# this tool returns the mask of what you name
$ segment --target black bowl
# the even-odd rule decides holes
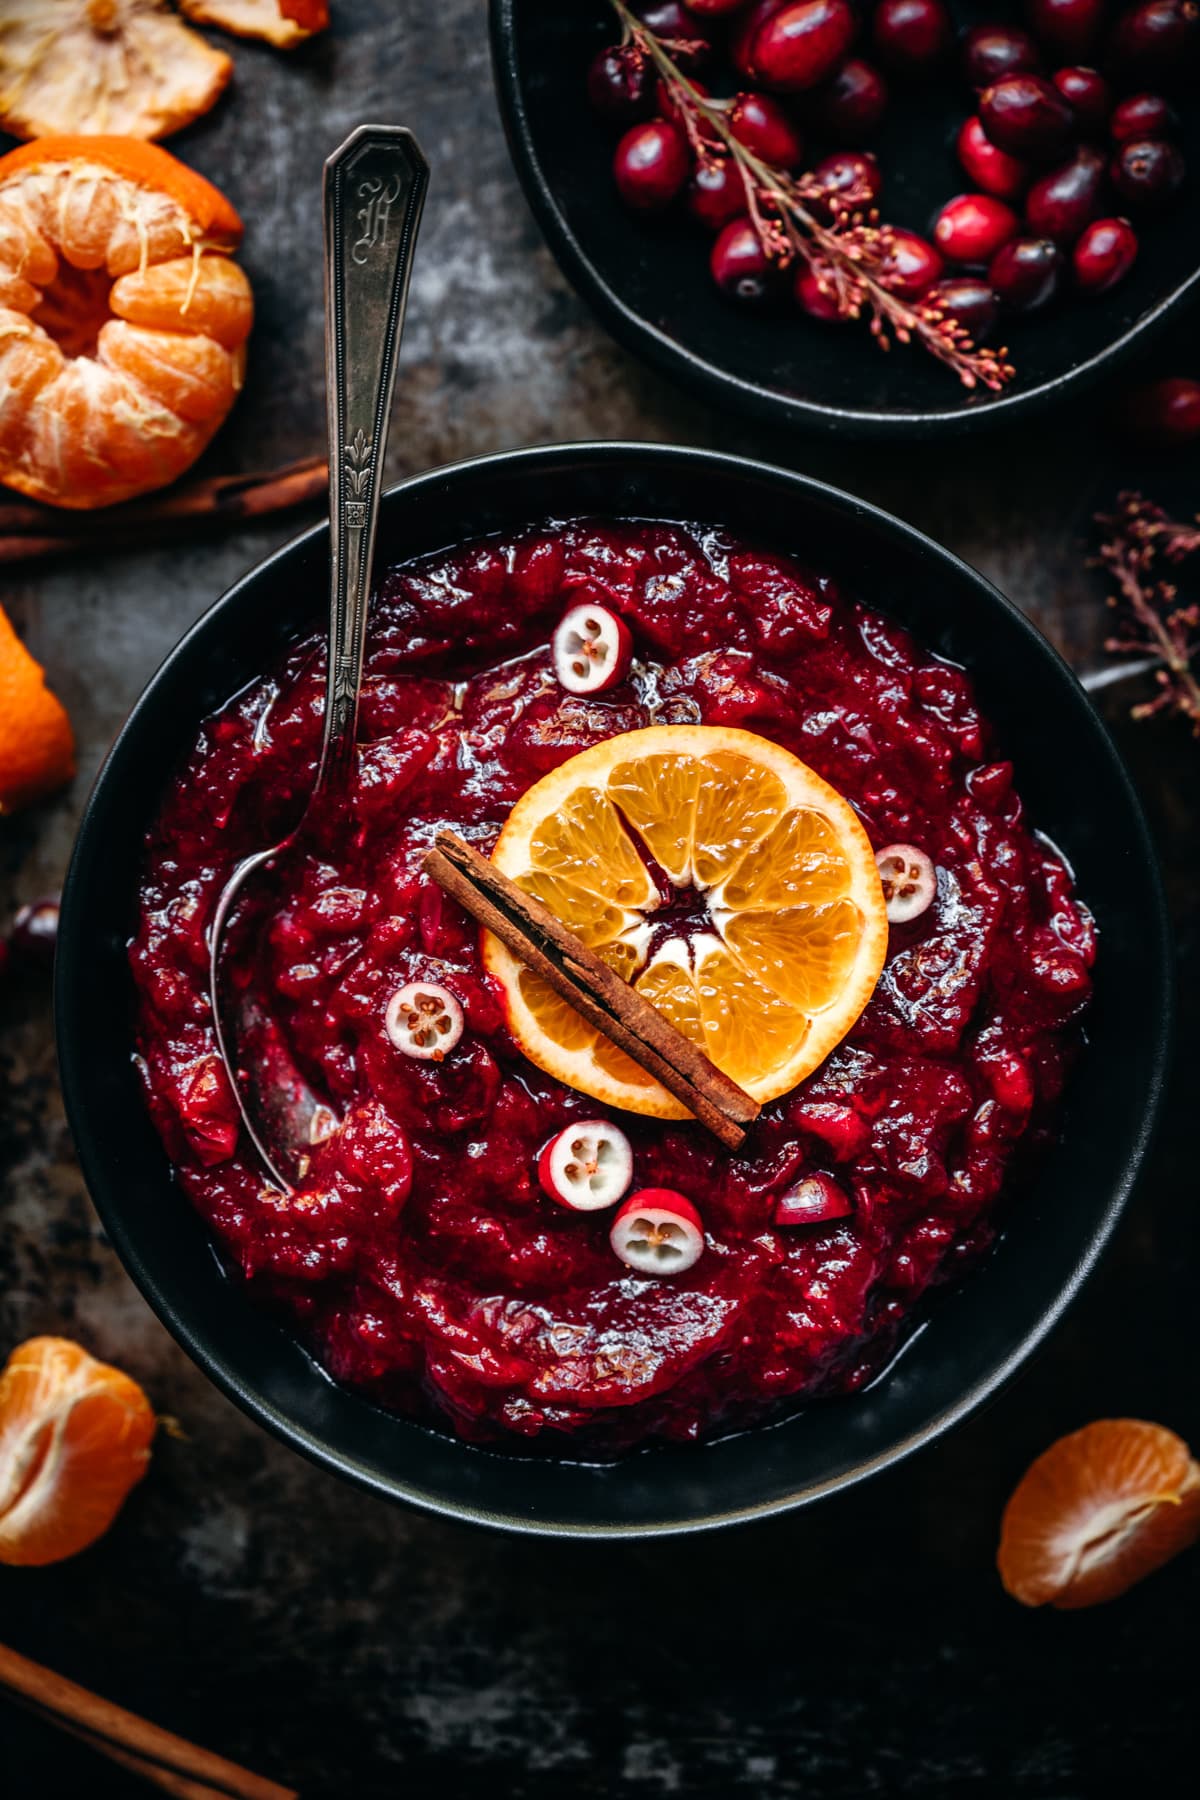
[[[976,573],[917,531],[848,495],[796,474],[707,452],[634,444],[583,444],[486,457],[418,477],[392,490],[382,501],[379,565],[542,517],[611,514],[707,521],[804,556],[910,626],[925,644],[975,671],[981,700],[1013,756],[1030,816],[1069,856],[1102,933],[1089,1047],[1070,1086],[1062,1139],[1017,1205],[998,1248],[961,1289],[943,1295],[896,1365],[861,1397],[813,1406],[786,1422],[697,1448],[653,1448],[606,1467],[488,1452],[388,1415],[331,1382],[285,1330],[253,1305],[221,1270],[202,1222],[178,1188],[143,1103],[131,1057],[133,988],[127,965],[143,836],[204,715],[257,674],[296,631],[312,626],[324,602],[327,527],[314,528],[244,577],[191,630],[148,685],[102,769],[84,816],[63,898],[57,957],[57,1037],[67,1109],[88,1183],[104,1223],[129,1272],[177,1340],[235,1402],[297,1449],[364,1486],[434,1512],[526,1532],[610,1536],[698,1529],[793,1508],[856,1481],[928,1443],[990,1396],[1044,1338],[1092,1266],[1132,1187],[1163,1088],[1170,1002],[1168,930],[1155,860],[1139,806],[1112,743],[1071,673],[1024,616]]]
[[[865,326],[820,324],[789,307],[761,316],[735,309],[716,291],[706,267],[710,238],[679,211],[639,220],[620,203],[609,171],[616,135],[591,117],[584,90],[585,70],[597,49],[620,38],[615,14],[605,0],[490,0],[493,64],[501,109],[518,175],[548,244],[566,275],[622,345],[709,400],[775,423],[863,436],[933,437],[1016,421],[1083,388],[1130,355],[1200,290],[1200,106],[1188,104],[1183,146],[1192,173],[1171,212],[1146,226],[1135,269],[1114,291],[1098,299],[1071,299],[1026,320],[1013,322],[1005,337],[1019,373],[1000,395],[970,394],[924,350],[895,348],[885,356],[870,342]],[[894,91],[882,132],[867,146],[879,154],[885,177],[882,210],[889,222],[925,233],[941,204],[970,185],[953,152],[953,138],[970,108],[967,86],[952,79]],[[954,11],[960,25],[996,19],[993,0],[967,0]]]

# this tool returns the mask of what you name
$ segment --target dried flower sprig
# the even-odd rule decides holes
[[[1161,573],[1161,560],[1174,568],[1200,549],[1200,520],[1182,522],[1170,519],[1164,510],[1135,492],[1119,494],[1116,513],[1096,515],[1103,537],[1096,561],[1111,574],[1117,590],[1107,598],[1116,615],[1116,627],[1104,646],[1112,654],[1153,657],[1158,691],[1153,698],[1132,708],[1132,717],[1146,718],[1159,713],[1175,712],[1190,722],[1194,733],[1200,737],[1200,686],[1196,666],[1200,651],[1200,601],[1181,599],[1177,582]]]
[[[879,347],[917,342],[956,374],[965,387],[999,391],[1015,374],[1005,349],[977,348],[965,327],[945,314],[934,300],[906,300],[890,286],[886,265],[894,247],[894,228],[881,222],[866,193],[853,188],[836,195],[808,174],[795,176],[762,160],[735,137],[729,121],[730,103],[701,93],[674,58],[688,53],[689,44],[658,38],[621,0],[609,0],[622,23],[624,41],[652,61],[698,162],[707,168],[727,157],[734,161],[744,187],[748,213],[767,257],[782,269],[803,261],[812,272],[821,291],[847,320],[866,317]]]

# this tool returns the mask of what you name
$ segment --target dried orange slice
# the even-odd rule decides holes
[[[130,1490],[146,1473],[157,1420],[142,1389],[122,1371],[94,1359],[77,1344],[61,1338],[37,1337],[16,1348],[0,1376],[0,1563],[38,1566],[60,1560],[85,1549],[108,1529]]]
[[[232,60],[181,21],[165,0],[5,0],[0,12],[0,126],[19,137],[32,138],[62,133],[114,133],[146,139],[163,137],[187,125],[210,109],[231,77]]]
[[[1200,1468],[1179,1436],[1157,1424],[1135,1419],[1099,1420],[1053,1443],[1029,1468],[1009,1501],[1003,1517],[998,1565],[1005,1590],[1025,1605],[1077,1609],[1115,1598],[1200,1537]]]
[[[888,927],[878,869],[867,835],[849,804],[799,759],[759,735],[727,727],[659,726],[616,736],[577,755],[535,784],[515,806],[492,853],[498,867],[534,895],[756,1099],[765,1101],[789,1090],[824,1059],[855,1022],[876,984],[886,952]],[[584,1020],[490,934],[484,934],[484,961],[505,990],[511,1029],[522,1049],[538,1067],[601,1101],[660,1118],[688,1117],[684,1106]]]
[[[73,733],[65,709],[45,685],[43,671],[18,638],[4,610],[0,606],[0,816],[15,811],[68,781],[75,772],[75,753]]]
[[[0,481],[35,499],[74,509],[112,504],[171,482],[195,461],[226,417],[241,387],[254,302],[246,277],[228,255],[241,239],[241,220],[217,189],[160,148],[129,137],[41,138],[0,158]]]
[[[328,0],[178,0],[181,12],[199,23],[218,27],[238,36],[261,39],[278,48],[291,48],[326,28],[329,23]]]

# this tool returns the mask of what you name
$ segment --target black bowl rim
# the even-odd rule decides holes
[[[1096,383],[1102,375],[1124,363],[1200,292],[1200,266],[1098,353],[1033,387],[1013,389],[977,403],[922,410],[839,407],[788,396],[741,377],[689,349],[624,302],[591,261],[558,204],[537,156],[519,73],[513,18],[517,0],[488,0],[494,82],[510,152],[527,201],[552,252],[568,279],[622,346],[666,376],[719,405],[728,404],[761,421],[851,437],[923,439],[950,438],[1019,422]]]
[[[167,671],[188,660],[214,615],[237,599],[269,570],[328,533],[327,521],[303,531],[246,571],[197,618],[149,678],[100,767],[85,805],[63,889],[55,966],[55,1015],[58,1061],[66,1112],[92,1202],[123,1265],[156,1315],[197,1366],[249,1417],[317,1465],[374,1494],[435,1516],[539,1538],[636,1539],[681,1535],[791,1513],[906,1460],[995,1397],[1051,1333],[1094,1268],[1141,1176],[1162,1110],[1173,1030],[1172,935],[1161,872],[1142,805],[1110,732],[1089,702],[1080,717],[1090,722],[1097,754],[1106,759],[1126,798],[1155,897],[1146,926],[1153,978],[1160,1000],[1153,1056],[1145,1070],[1146,1109],[1111,1195],[1081,1247],[1075,1267],[1052,1303],[990,1371],[965,1389],[957,1401],[886,1449],[838,1475],[815,1481],[786,1496],[691,1517],[632,1524],[586,1523],[491,1511],[486,1506],[442,1499],[362,1465],[264,1400],[162,1294],[122,1216],[82,1099],[85,1044],[72,1035],[72,991],[90,954],[83,866],[96,825],[100,794],[138,738],[150,694]],[[386,490],[382,505],[447,480],[466,480],[500,466],[528,471],[531,496],[537,494],[537,469],[575,458],[621,466],[628,457],[710,465],[734,476],[780,481],[931,558],[948,580],[966,584],[1010,616],[1035,656],[1043,657],[1075,688],[1081,685],[1068,664],[1025,614],[978,571],[926,534],[882,508],[812,476],[753,459],[695,447],[631,440],[585,440],[489,453],[414,475]],[[486,1459],[496,1451],[465,1445]]]

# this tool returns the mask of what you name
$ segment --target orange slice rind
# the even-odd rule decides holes
[[[498,867],[534,895],[760,1103],[786,1092],[817,1067],[851,1028],[875,988],[887,949],[887,923],[878,871],[867,835],[849,803],[797,757],[754,733],[724,727],[660,726],[616,736],[573,757],[534,785],[515,806],[492,853]],[[504,990],[511,1030],[524,1053],[544,1071],[603,1102],[659,1118],[689,1117],[683,1105],[584,1020],[490,934],[484,933],[484,962]],[[690,926],[675,933],[669,919],[675,898],[691,906]]]

